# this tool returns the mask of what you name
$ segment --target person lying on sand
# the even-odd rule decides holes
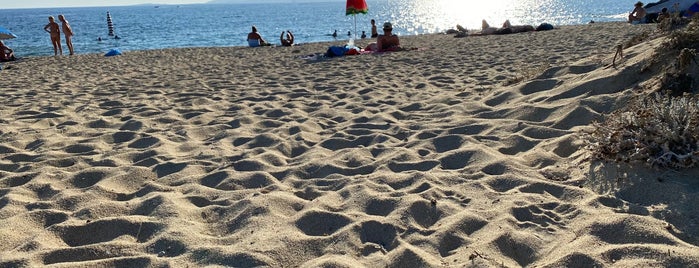
[[[479,34],[483,35],[494,34],[497,30],[498,28],[490,26],[484,18],[482,21],[482,29],[480,33]]]
[[[535,28],[531,25],[512,25],[509,20],[506,20],[503,24],[503,29],[511,29],[511,33],[517,33],[524,32],[535,31]]]
[[[535,31],[535,28],[531,25],[512,25],[508,19],[503,24],[501,28],[492,27],[488,24],[486,20],[482,20],[482,29],[480,33],[476,33],[476,35],[502,34],[518,33],[522,32]]]

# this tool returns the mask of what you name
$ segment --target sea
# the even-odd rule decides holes
[[[399,0],[366,0],[369,10],[367,14],[346,15],[345,0],[312,3],[296,0],[284,3],[230,4],[152,5],[101,7],[10,9],[0,9],[0,25],[13,32],[18,38],[3,41],[20,57],[54,55],[49,36],[42,28],[48,23],[48,17],[63,14],[70,23],[74,32],[73,43],[77,54],[104,53],[116,47],[123,51],[161,49],[168,48],[246,46],[246,35],[254,24],[267,41],[278,44],[281,31],[292,31],[295,35],[297,43],[344,41],[359,39],[362,31],[370,33],[370,19],[376,20],[379,30],[384,22],[390,21],[397,35],[417,35],[443,32],[455,28],[457,24],[470,29],[480,29],[482,20],[486,20],[493,26],[499,26],[508,18],[512,24],[528,24],[536,26],[542,23],[549,23],[557,26],[564,25],[586,24],[592,22],[624,21],[636,0]],[[114,32],[120,39],[108,35],[107,12],[111,15]],[[337,37],[331,36],[334,31],[339,32]]]

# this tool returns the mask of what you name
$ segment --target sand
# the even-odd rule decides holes
[[[655,29],[654,25],[631,26],[625,23],[595,23],[542,32],[458,38],[448,35],[403,36],[402,45],[417,50],[326,59],[311,57],[342,41],[286,47],[247,48],[243,47],[196,48],[125,52],[122,56],[85,55],[29,58],[2,66],[0,88],[0,267],[58,266],[183,267],[521,267],[699,267],[699,171],[657,171],[637,165],[591,162],[580,136],[592,124],[650,86],[661,70],[646,65],[661,39],[648,40],[624,51],[624,58],[611,65],[616,45]]]

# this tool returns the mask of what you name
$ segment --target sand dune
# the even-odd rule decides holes
[[[325,52],[330,43],[270,48],[199,48],[126,52],[123,56],[105,58],[100,55],[30,58],[4,65],[0,86],[0,267],[71,266],[382,267],[616,267],[699,266],[698,174],[694,171],[661,173],[641,167],[626,167],[588,161],[579,133],[593,121],[623,105],[658,73],[640,71],[661,40],[648,41],[628,49],[617,68],[610,67],[616,45],[656,27],[652,25],[633,26],[622,23],[599,23],[531,33],[460,38],[444,35],[401,37],[402,44],[419,50],[328,59],[306,59],[308,55]]]

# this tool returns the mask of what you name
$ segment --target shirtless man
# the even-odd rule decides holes
[[[629,14],[628,18],[628,22],[632,24],[646,23],[645,22],[646,11],[643,7],[643,3],[639,1],[635,5],[635,7],[633,11]]]
[[[71,27],[67,20],[65,19],[64,15],[58,15],[58,19],[62,22],[62,30],[65,36],[66,42],[66,44],[69,50],[70,55],[74,55],[74,51],[72,41],[73,32]]]
[[[54,50],[55,55],[59,55],[59,51],[61,56],[62,54],[62,49],[60,41],[60,26],[54,21],[54,17],[52,16],[48,16],[49,22],[44,28],[46,32],[50,33],[51,40]]]
[[[374,19],[371,19],[371,38],[377,38],[378,36],[377,27]]]
[[[392,24],[389,22],[385,22],[383,28],[384,34],[377,37],[377,47],[378,51],[395,51],[400,50],[400,44],[399,39],[397,35],[392,34]]]

